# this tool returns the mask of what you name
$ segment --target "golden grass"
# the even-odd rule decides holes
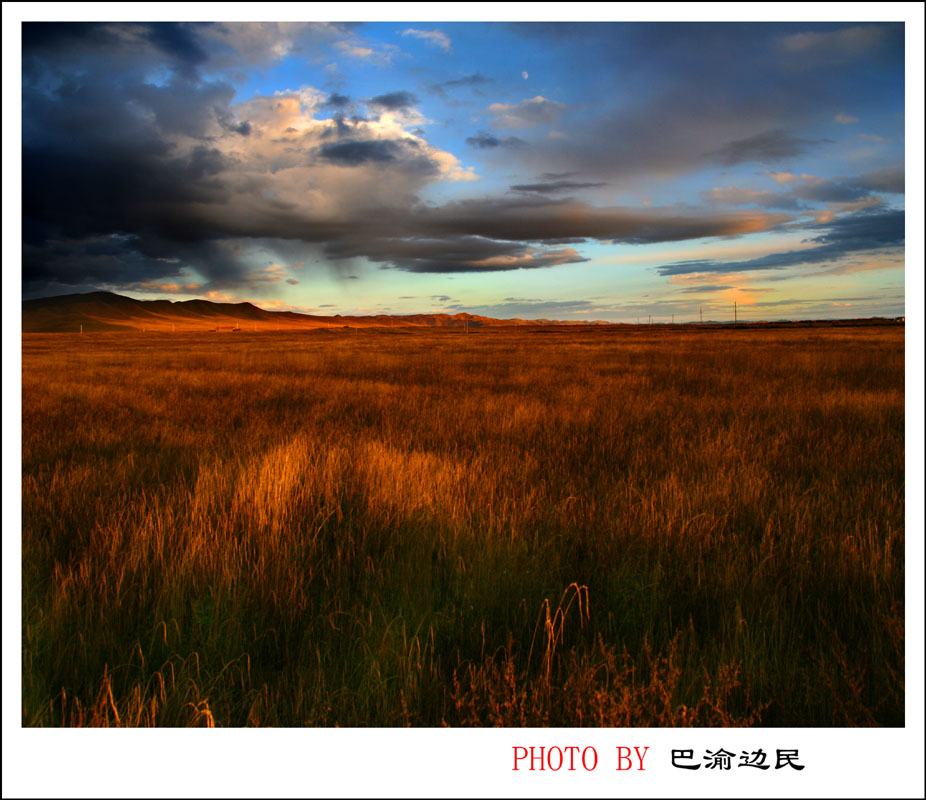
[[[750,330],[575,330],[552,337],[513,331],[329,334],[23,335],[23,725],[903,725],[904,347],[902,328],[858,327]]]

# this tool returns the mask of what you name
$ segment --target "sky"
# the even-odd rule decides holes
[[[22,297],[29,298],[103,289],[143,299],[250,301],[264,308],[322,314],[467,312],[503,318],[676,322],[732,319],[734,302],[741,321],[904,315],[905,170],[904,23],[587,23],[409,22],[153,23],[24,23],[22,30]]]

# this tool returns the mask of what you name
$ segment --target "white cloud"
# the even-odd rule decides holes
[[[347,56],[359,59],[366,59],[370,57],[374,54],[374,50],[371,48],[353,44],[343,41],[338,41],[334,46]]]
[[[383,113],[375,119],[344,120],[331,117],[317,118],[327,94],[309,86],[244,101],[232,107],[236,119],[249,122],[250,134],[245,136],[230,131],[215,141],[215,145],[232,167],[225,177],[240,188],[238,205],[263,207],[269,199],[273,207],[292,214],[305,214],[314,219],[337,219],[360,207],[401,205],[428,184],[438,181],[470,181],[478,179],[472,167],[464,167],[453,154],[436,148],[413,132],[424,118],[414,109],[402,109]]]
[[[424,40],[441,48],[446,52],[450,52],[451,48],[451,40],[447,35],[438,30],[431,30],[407,29],[401,33],[403,37],[410,36]]]
[[[521,75],[524,80],[527,80],[529,77],[529,73],[526,71],[522,71]]]
[[[397,46],[389,44],[382,44],[377,47],[366,43],[341,40],[334,43],[334,47],[347,57],[378,64],[391,64],[392,57],[400,50]]]
[[[859,119],[844,112],[839,112],[833,119],[835,123],[842,124],[849,124],[858,123]]]

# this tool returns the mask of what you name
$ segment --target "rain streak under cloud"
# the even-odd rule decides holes
[[[902,24],[408,23],[24,23],[23,28],[23,296],[28,297],[106,289],[139,297],[249,299],[267,307],[359,313],[464,310],[497,316],[630,320],[641,314],[695,318],[703,307],[718,316],[734,301],[755,318],[894,315],[904,313],[904,41]]]

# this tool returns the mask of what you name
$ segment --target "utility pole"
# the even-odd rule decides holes
[[[80,333],[82,336],[82,327],[83,327],[81,323],[80,328]]]
[[[737,324],[737,304],[735,300],[734,305],[734,323]]]
[[[700,324],[703,324],[703,306],[699,306],[699,310]]]
[[[651,327],[652,321],[652,315],[649,315],[648,319],[648,323]]]
[[[674,326],[674,316],[676,315],[672,314],[672,323]]]

